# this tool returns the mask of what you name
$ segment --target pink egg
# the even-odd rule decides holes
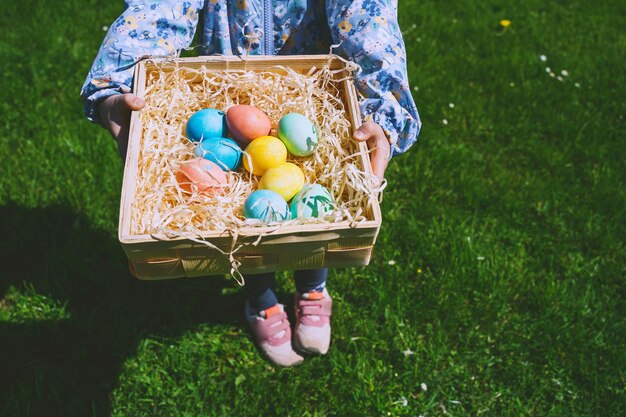
[[[228,182],[226,173],[216,164],[203,158],[196,158],[182,163],[179,169],[176,173],[176,178],[181,188],[187,192],[191,193],[193,188],[196,188],[198,192],[208,194],[223,194]]]
[[[269,117],[261,110],[253,106],[247,105],[235,105],[228,110],[226,114],[226,122],[231,135],[244,146],[256,138],[262,136],[268,135],[271,129],[271,123]]]

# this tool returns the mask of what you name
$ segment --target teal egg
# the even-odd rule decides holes
[[[224,171],[235,170],[238,166],[240,162],[242,153],[241,149],[237,143],[230,139],[221,137],[207,137],[198,144],[194,150],[195,155],[215,163]]]
[[[290,209],[292,218],[322,218],[334,209],[334,201],[331,195],[326,188],[318,184],[305,184],[299,193],[294,196],[290,205]]]
[[[289,113],[280,119],[278,127],[278,136],[283,142],[291,154],[298,156],[309,156],[314,153],[318,143],[318,138],[316,126],[305,116],[298,113]]]
[[[244,216],[247,218],[259,219],[265,222],[273,222],[287,220],[290,218],[290,213],[288,204],[279,194],[273,191],[264,189],[255,191],[248,196],[244,204]]]
[[[196,142],[200,141],[204,138],[213,137],[221,137],[225,136],[227,131],[226,122],[226,116],[224,112],[213,108],[207,108],[194,113],[189,119],[186,126],[186,135],[192,142]]]

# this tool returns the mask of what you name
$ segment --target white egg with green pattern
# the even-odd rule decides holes
[[[290,206],[291,215],[293,219],[300,218],[322,218],[334,209],[334,199],[326,188],[318,184],[305,184],[299,192],[292,199]]]
[[[280,119],[278,126],[278,136],[283,142],[291,154],[297,156],[310,156],[315,152],[319,140],[316,126],[305,116],[299,113],[289,113]]]

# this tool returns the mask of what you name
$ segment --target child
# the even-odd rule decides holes
[[[416,141],[421,125],[408,84],[404,44],[397,21],[397,0],[185,0],[126,0],[126,11],[110,27],[82,89],[87,119],[106,127],[117,142],[120,153],[125,160],[130,113],[146,105],[142,99],[131,94],[133,64],[143,56],[171,56],[190,45],[197,27],[201,27],[200,40],[205,55],[265,55],[326,54],[334,44],[333,52],[359,64],[363,70],[355,80],[357,89],[364,97],[360,105],[365,122],[354,132],[354,140],[368,142],[374,174],[382,179],[390,157],[403,153]],[[247,319],[258,346],[273,363],[291,367],[304,359],[293,349],[290,326],[283,306],[279,304],[273,291],[274,273],[247,276],[245,288],[247,297],[245,309]],[[330,341],[330,319],[332,300],[325,287],[328,270],[296,271],[296,321],[293,342],[299,352],[326,354]]]

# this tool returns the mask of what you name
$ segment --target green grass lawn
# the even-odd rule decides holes
[[[248,336],[241,312],[244,297],[231,278],[217,277],[142,283],[131,276],[116,235],[122,166],[108,133],[84,120],[78,93],[104,34],[103,29],[118,16],[122,2],[65,0],[53,2],[1,0],[0,163],[0,416],[362,416],[626,416],[626,215],[624,30],[625,3],[617,1],[460,1],[453,2],[400,0],[399,14],[408,50],[411,83],[424,125],[418,144],[391,163],[383,205],[384,222],[370,267],[332,270],[328,285],[335,298],[333,344],[327,357],[311,358],[295,369],[276,369],[261,358]],[[294,286],[286,273],[280,273],[279,298],[289,303]],[[509,19],[512,25],[503,29],[500,19]]]

